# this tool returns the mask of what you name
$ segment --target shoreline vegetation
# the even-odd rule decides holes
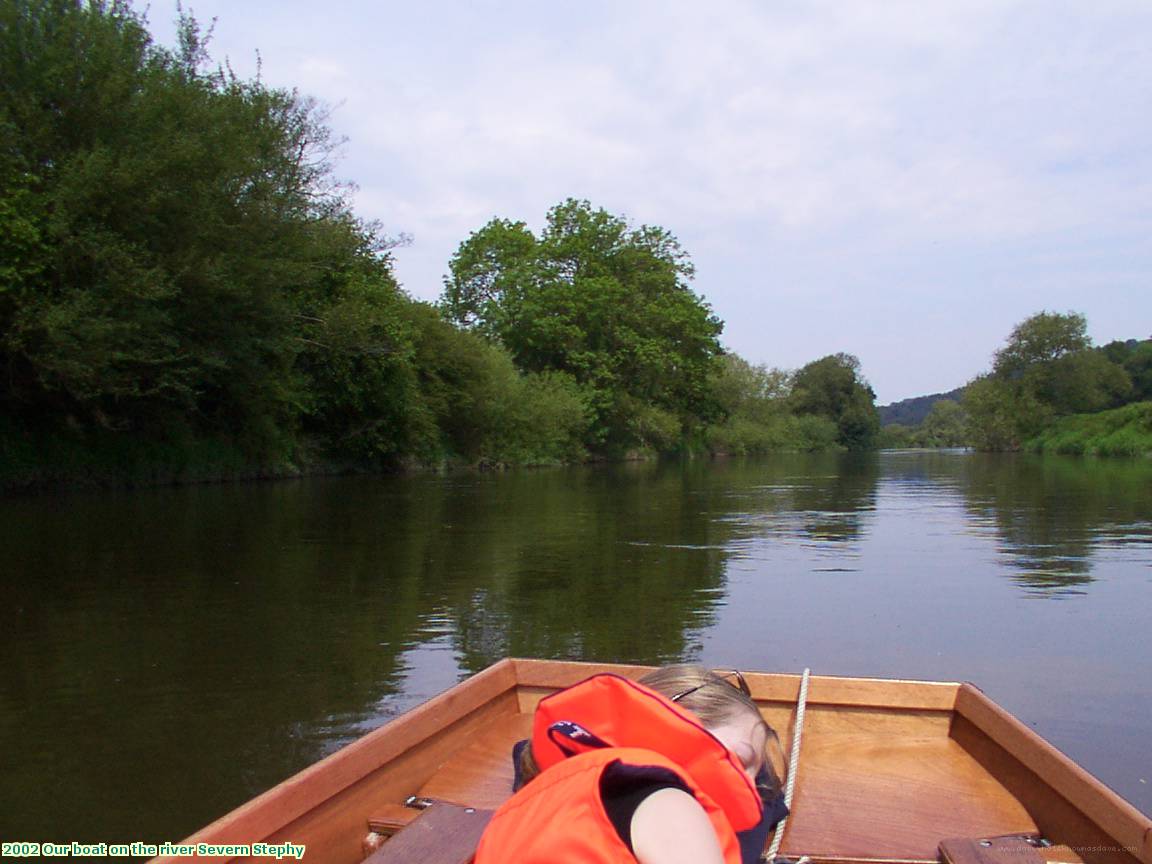
[[[338,143],[323,107],[298,93],[244,78],[208,59],[207,39],[192,16],[181,13],[174,49],[153,44],[144,18],[123,0],[89,4],[18,0],[0,7],[0,333],[0,489],[80,484],[127,485],[317,473],[580,463],[641,456],[873,448],[879,425],[873,395],[854,356],[836,353],[789,372],[749,364],[721,346],[722,323],[692,286],[692,259],[666,228],[633,224],[586,201],[568,199],[552,208],[539,234],[517,220],[495,218],[464,240],[449,263],[439,303],[417,302],[395,281],[392,254],[403,242],[353,213],[350,191],[332,169]]]
[[[1051,428],[1026,442],[1024,448],[1030,452],[1109,457],[1141,457],[1152,458],[1152,400],[1094,414],[1073,415],[1057,420]]]
[[[1017,324],[1003,347],[994,354],[992,368],[959,389],[933,397],[912,399],[881,409],[882,416],[921,420],[917,423],[886,422],[877,438],[882,448],[967,447],[988,452],[1020,451],[1113,457],[1152,456],[1152,339],[1115,341],[1096,348],[1089,337],[1083,314],[1040,312]]]
[[[642,458],[964,445],[991,450],[1018,450],[1066,417],[1152,399],[1152,341],[1091,348],[1082,316],[1041,313],[1018,326],[990,372],[967,385],[959,401],[937,401],[919,427],[881,427],[875,399],[856,356],[838,352],[791,371],[751,364],[722,346],[723,323],[693,286],[693,261],[672,233],[570,198],[551,208],[539,233],[517,219],[494,218],[465,238],[447,265],[438,303],[416,301],[395,280],[392,255],[405,242],[353,213],[350,186],[335,177],[337,142],[323,107],[299,93],[240,78],[226,65],[213,65],[198,22],[181,12],[175,48],[153,44],[144,18],[123,0],[86,4],[15,0],[0,7],[0,387],[0,490],[72,485],[141,485],[317,474],[572,464]],[[1145,431],[1091,430],[1079,452],[1115,454],[1139,451]],[[1072,453],[1080,427],[1062,427],[1048,447]]]

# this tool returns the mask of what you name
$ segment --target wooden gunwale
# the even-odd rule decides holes
[[[284,826],[316,810],[382,766],[440,734],[447,726],[464,718],[516,687],[515,669],[510,660],[502,660],[296,774],[190,836],[182,843],[248,843],[263,842]],[[158,862],[177,861],[163,856],[151,860]]]
[[[508,718],[530,714],[543,695],[604,671],[636,678],[652,667],[509,658],[501,661],[304,770],[194,834],[184,843],[249,843],[293,839],[283,832],[289,828],[316,839],[330,854],[323,860],[337,860],[330,839],[358,819],[365,826],[374,813],[361,812],[368,797],[385,798],[395,805],[424,785],[476,730],[498,728],[506,711]],[[1001,754],[986,767],[993,777],[1013,774],[1035,778],[1129,852],[1129,860],[1152,864],[1152,821],[969,684],[814,676],[810,680],[808,701],[816,716],[853,730],[859,716],[874,730],[876,722],[897,723],[914,735],[924,733],[926,722],[961,745],[982,750],[981,735]],[[753,697],[775,724],[790,715],[798,699],[800,675],[745,672]],[[883,856],[838,855],[829,847],[815,864],[844,864],[851,861],[884,864],[924,864],[928,859]],[[396,797],[401,786],[411,789]]]
[[[811,676],[808,703],[833,706],[950,712],[954,710],[956,697],[962,685],[957,682],[932,682],[871,678],[853,678],[833,676]],[[612,672],[631,677],[642,674],[653,667],[523,659],[513,659],[518,683],[521,690],[550,690],[568,686],[599,672]],[[798,699],[801,676],[792,674],[743,672],[757,702],[779,702],[794,705]]]
[[[1152,864],[1152,821],[1133,806],[989,698],[973,684],[963,684],[957,696],[955,714],[965,719],[995,742],[1113,839],[1131,855],[1145,864]]]

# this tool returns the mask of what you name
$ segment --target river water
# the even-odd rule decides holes
[[[910,451],[864,455],[821,455],[398,478],[344,478],[0,499],[0,839],[63,842],[172,842],[445,687],[506,655],[656,663],[684,658],[754,670],[971,681],[1147,813],[1152,808],[1152,462]]]

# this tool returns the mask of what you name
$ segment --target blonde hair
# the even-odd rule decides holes
[[[762,796],[767,800],[779,794],[780,784],[767,743],[774,740],[779,748],[780,744],[777,734],[763,718],[753,699],[727,678],[697,665],[681,664],[661,667],[643,675],[637,682],[672,700],[674,696],[677,704],[697,717],[706,729],[713,729],[742,716],[753,715],[767,733],[764,756],[765,776],[757,785]],[[539,770],[529,743],[520,750],[519,762],[520,786],[526,784],[538,774]]]

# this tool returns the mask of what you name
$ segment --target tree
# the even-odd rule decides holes
[[[0,294],[0,401],[28,427],[154,438],[216,436],[237,441],[253,461],[288,456],[301,429],[323,448],[373,458],[413,452],[436,437],[421,414],[409,304],[392,275],[389,240],[352,214],[346,188],[332,174],[333,139],[323,111],[309,99],[210,67],[204,38],[193,18],[182,14],[176,50],[152,45],[143,20],[123,1],[92,3],[16,0],[0,6]]]
[[[976,378],[966,389],[964,403],[970,417],[969,434],[980,449],[1016,449],[1026,440],[1040,433],[1057,418],[1070,414],[1096,412],[1124,403],[1132,389],[1128,373],[1109,358],[1108,352],[1094,350],[1086,331],[1086,318],[1081,314],[1072,312],[1065,314],[1041,312],[1026,319],[1014,328],[1004,347],[995,352],[992,373]]]
[[[967,439],[976,449],[987,451],[1003,451],[1017,449],[1023,435],[1029,434],[1029,426],[1034,427],[1033,435],[1051,421],[1046,408],[1028,397],[1018,398],[1010,384],[989,374],[976,377],[964,390],[963,405],[968,417]]]
[[[797,414],[821,416],[832,420],[837,425],[839,445],[851,450],[865,450],[875,448],[880,426],[874,392],[860,374],[860,364],[857,358],[848,353],[830,355],[808,364],[795,374],[791,399],[793,409]]]
[[[904,424],[893,422],[881,427],[877,441],[878,447],[882,449],[904,449],[916,446],[913,430]]]
[[[1140,341],[1135,339],[1124,341],[1114,341],[1103,346],[1100,350],[1108,360],[1121,367],[1128,373],[1132,388],[1129,397],[1132,401],[1145,401],[1152,400],[1152,339]]]
[[[721,323],[687,284],[694,274],[690,259],[670,232],[655,226],[631,227],[625,219],[571,198],[551,209],[539,238],[521,222],[495,219],[471,235],[453,256],[440,303],[448,319],[506,347],[519,369],[530,373],[557,372],[568,374],[588,392],[595,422],[588,443],[619,447],[641,445],[668,446],[671,430],[688,428],[717,414],[711,388],[717,369]]]
[[[1071,312],[1065,314],[1041,312],[1026,319],[1014,328],[1005,346],[994,354],[993,373],[1001,378],[1012,378],[1039,364],[1050,363],[1069,354],[1085,350],[1091,347],[1091,341],[1086,332],[1087,325],[1085,316],[1079,313]]]
[[[950,400],[941,400],[934,403],[927,416],[917,431],[917,438],[921,447],[962,447],[967,441],[967,415],[962,405]]]
[[[176,51],[153,46],[142,21],[125,2],[85,3],[17,0],[0,6],[0,127],[11,132],[0,149],[4,207],[0,209],[0,245],[13,256],[3,270],[0,396],[28,419],[59,424],[65,417],[82,428],[157,433],[174,428],[218,432],[245,439],[257,452],[290,435],[311,386],[296,361],[314,338],[312,319],[331,320],[325,308],[343,303],[343,293],[377,292],[385,299],[398,295],[382,238],[352,215],[343,188],[333,180],[329,159],[333,144],[322,113],[307,99],[208,67],[205,43],[193,18],[182,16]]]
[[[714,385],[715,401],[726,417],[738,416],[757,422],[765,422],[787,411],[786,399],[791,390],[791,377],[787,371],[749,363],[734,353],[727,353],[722,358],[721,367]]]

